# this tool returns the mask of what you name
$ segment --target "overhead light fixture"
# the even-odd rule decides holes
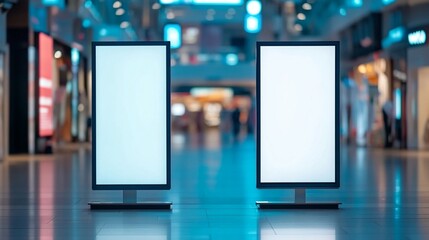
[[[236,13],[236,10],[233,8],[229,8],[227,12],[228,14],[232,15]]]
[[[298,24],[295,24],[294,27],[295,31],[300,32],[303,30],[303,29],[302,25]]]
[[[311,10],[312,8],[311,4],[309,3],[304,3],[302,6],[303,9],[306,10]]]
[[[152,5],[152,9],[155,10],[157,10],[161,8],[161,5],[159,3],[155,3]]]
[[[120,16],[124,14],[125,12],[125,10],[121,8],[120,8],[118,9],[117,9],[115,14],[118,16]]]
[[[226,55],[226,64],[230,66],[233,66],[238,64],[239,58],[238,60],[238,55],[234,53],[230,53]]]
[[[298,13],[297,16],[298,19],[301,20],[305,20],[306,18],[305,14],[301,13]]]
[[[213,9],[208,9],[207,12],[208,15],[212,15],[216,14],[216,11]]]
[[[169,19],[170,20],[175,18],[175,16],[174,12],[170,11],[167,13],[167,19]]]
[[[246,15],[245,18],[245,25],[244,27],[246,32],[251,33],[256,33],[260,32],[262,26],[261,17],[260,15],[255,16],[251,15]]]
[[[85,8],[91,8],[92,6],[92,1],[90,0],[86,0],[84,4]]]
[[[246,9],[247,13],[249,13],[251,15],[259,15],[257,14],[261,13],[262,7],[262,5],[260,1],[258,0],[251,0],[247,2]]]
[[[99,35],[102,36],[106,36],[108,32],[106,28],[101,28],[99,31]]]
[[[120,26],[121,28],[125,28],[129,27],[130,23],[128,21],[125,21],[121,22]]]
[[[119,1],[115,1],[113,4],[113,8],[120,8],[122,5],[123,4]]]
[[[56,50],[58,51],[55,51],[54,56],[54,58],[58,59],[62,57],[62,52],[60,50]]]
[[[182,30],[180,25],[178,24],[168,24],[164,26],[164,41],[170,41],[170,45],[172,49],[176,49],[181,47],[182,43]]]

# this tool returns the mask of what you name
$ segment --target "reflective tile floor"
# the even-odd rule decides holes
[[[127,240],[142,239],[255,239],[271,240],[284,239],[326,240],[349,239],[429,239],[429,153],[423,152],[342,147],[341,151],[342,185],[339,190],[310,190],[307,196],[310,200],[339,201],[343,203],[340,210],[258,210],[255,206],[255,200],[293,200],[292,190],[256,190],[255,185],[255,145],[252,137],[234,141],[215,132],[199,137],[187,137],[179,134],[172,137],[172,191],[139,191],[138,200],[158,200],[173,201],[172,211],[90,211],[87,205],[87,201],[121,201],[121,191],[91,191],[91,152],[87,149],[63,151],[52,156],[15,156],[0,163],[0,239],[47,239],[95,239],[100,240],[123,239]]]

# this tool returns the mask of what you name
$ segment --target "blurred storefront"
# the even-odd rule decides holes
[[[172,95],[172,130],[175,132],[182,132],[192,134],[205,132],[207,130],[215,129],[223,133],[232,133],[236,135],[247,133],[253,133],[254,123],[254,109],[251,92],[247,89],[235,87],[179,87]]]
[[[385,58],[378,58],[373,61],[360,64],[350,72],[350,77],[353,82],[350,86],[352,93],[350,96],[351,108],[351,126],[352,128],[350,134],[353,139],[352,142],[360,146],[367,146],[380,147],[384,145],[386,141],[386,131],[388,136],[389,134],[385,127],[385,120],[392,117],[389,111],[384,115],[383,111],[389,103],[390,99],[390,85],[388,71],[390,66]]]
[[[426,16],[429,11],[429,3],[413,6],[410,10],[408,25],[407,38],[408,47],[407,52],[407,63],[408,67],[407,72],[407,82],[408,86],[407,91],[407,125],[408,133],[407,140],[409,148],[422,149],[429,149],[429,43],[428,39],[429,33],[429,18]]]
[[[6,43],[6,13],[0,12],[0,162],[4,158],[7,153],[7,140],[6,136],[8,128],[7,127],[7,101],[7,84],[8,82],[7,77],[7,73],[8,51]]]
[[[78,4],[67,4],[63,1],[49,2],[35,0],[33,1],[19,1],[16,7],[8,13],[7,22],[7,38],[10,51],[10,101],[15,107],[10,109],[9,128],[9,150],[11,154],[22,153],[50,153],[58,143],[87,140],[87,119],[89,115],[88,86],[88,71],[86,57],[89,44],[88,31],[82,27],[82,21],[77,15]]]
[[[380,57],[379,53],[381,49],[381,39],[382,15],[379,13],[373,13],[363,18],[345,30],[341,33],[342,49],[342,58],[344,59],[343,72],[347,72],[347,77],[343,77],[343,87],[342,108],[346,113],[341,115],[347,119],[343,124],[343,129],[347,129],[346,137],[348,143],[355,144],[359,146],[383,146],[385,133],[382,109],[383,105],[390,99],[390,86],[388,73],[390,67],[388,61]]]
[[[347,131],[345,135],[349,143],[355,144],[359,146],[378,147],[411,148],[426,148],[429,144],[429,109],[425,96],[429,96],[429,88],[426,88],[427,68],[429,65],[426,35],[429,23],[425,16],[429,9],[429,3],[410,6],[398,6],[386,9],[381,13],[373,13],[355,23],[341,33],[344,67],[343,71],[348,73],[344,78],[342,92],[346,93],[342,103],[343,118],[347,118],[342,124]],[[425,131],[427,131],[427,145],[425,141]]]
[[[385,145],[400,148],[407,148],[407,114],[406,105],[407,83],[407,35],[407,23],[409,8],[406,6],[401,6],[387,11],[383,13],[383,38],[382,42],[383,50],[383,54],[389,61],[391,66],[389,72],[390,80],[391,97],[390,98],[392,107],[391,130],[392,133],[389,140]]]

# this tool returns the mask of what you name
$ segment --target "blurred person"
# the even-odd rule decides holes
[[[249,134],[253,134],[254,132],[254,128],[256,120],[256,110],[253,103],[252,104],[248,112],[247,123],[247,133]]]
[[[237,138],[240,132],[241,125],[240,118],[241,112],[239,108],[240,107],[236,107],[232,113],[231,117],[232,119],[232,125],[233,135],[236,139]]]
[[[205,128],[204,123],[204,112],[202,109],[196,113],[196,118],[195,116],[196,124],[197,132],[199,133],[203,132]]]
[[[392,147],[393,143],[392,129],[393,117],[393,106],[391,101],[389,100],[387,100],[383,106],[382,108],[382,112],[384,124],[385,136],[385,148],[389,148]]]

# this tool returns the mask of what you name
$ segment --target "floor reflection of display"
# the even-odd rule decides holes
[[[292,213],[285,211],[280,213],[272,214],[272,211],[260,211],[265,217],[260,216],[259,223],[259,239],[264,240],[276,240],[280,239],[285,240],[312,240],[316,239],[321,240],[336,240],[338,227],[336,227],[334,219],[326,219],[320,220],[320,216],[310,217],[306,211],[297,211]],[[307,216],[302,217],[303,214]]]
[[[107,223],[108,227],[104,227],[96,236],[96,240],[116,240],[114,239],[129,240],[152,239],[155,240],[167,240],[171,239],[170,232],[171,228],[170,223],[157,223],[153,221],[152,223],[142,220],[138,221],[133,221],[133,223],[129,223],[125,224],[124,222]]]

